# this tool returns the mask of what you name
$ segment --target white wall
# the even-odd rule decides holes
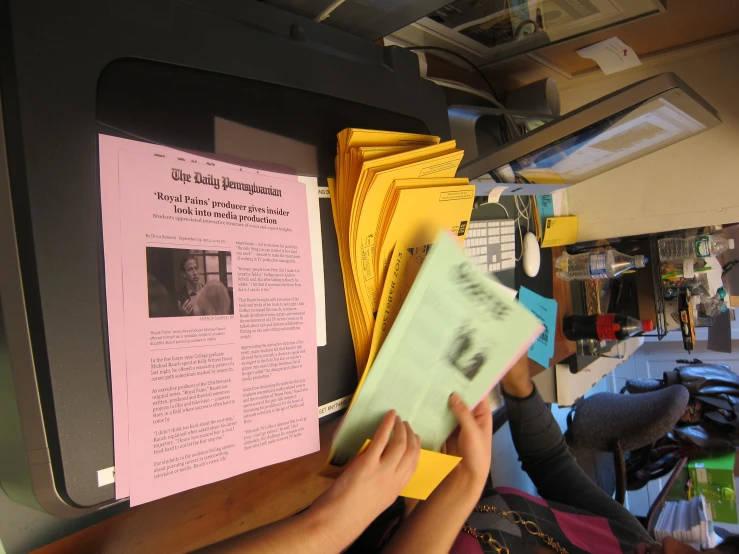
[[[563,114],[632,83],[663,72],[674,72],[709,102],[719,113],[723,123],[718,127],[569,188],[571,212],[579,217],[578,241],[585,241],[717,224],[739,222],[739,37],[647,60],[642,66],[609,76],[598,72],[570,80],[555,74],[560,91]]]

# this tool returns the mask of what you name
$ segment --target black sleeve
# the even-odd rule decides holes
[[[530,396],[524,399],[509,396],[503,392],[513,441],[523,468],[537,488],[540,496],[544,499],[584,510],[638,529],[645,533],[641,525],[632,514],[597,486],[580,467],[571,453],[557,422],[537,391],[535,390]]]

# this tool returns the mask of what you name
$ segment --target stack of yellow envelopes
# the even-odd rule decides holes
[[[334,220],[337,233],[349,319],[359,376],[365,371],[369,356],[376,314],[390,258],[397,243],[421,252],[431,244],[440,228],[447,229],[463,242],[474,199],[474,187],[465,179],[453,178],[464,154],[453,141],[441,143],[439,137],[407,133],[345,128],[338,136],[335,181],[329,180]]]

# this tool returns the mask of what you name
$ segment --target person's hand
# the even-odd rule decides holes
[[[367,449],[352,460],[340,476],[322,496],[318,498],[310,509],[316,511],[325,511],[332,518],[342,518],[342,525],[345,532],[356,533],[355,538],[379,515],[395,501],[415,471],[420,455],[420,438],[412,430],[408,422],[402,422],[393,409],[384,418]]]
[[[521,398],[526,398],[533,392],[534,386],[531,380],[529,371],[527,354],[524,354],[500,381],[504,390],[508,395]]]
[[[183,315],[192,315],[193,311],[194,311],[194,307],[192,304],[190,298],[183,303],[178,301],[178,307],[180,311]]]
[[[486,398],[481,401],[471,412],[457,393],[453,393],[449,400],[450,407],[459,422],[459,426],[455,429],[445,443],[447,454],[463,457],[454,472],[464,472],[467,478],[471,480],[471,486],[482,490],[490,470],[492,439],[492,414]]]

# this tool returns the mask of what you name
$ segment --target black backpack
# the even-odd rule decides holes
[[[642,487],[647,481],[667,475],[682,457],[697,457],[714,448],[734,448],[739,446],[739,375],[733,373],[726,364],[708,364],[696,359],[692,361],[678,360],[681,365],[663,375],[663,379],[629,380],[622,391],[634,394],[656,390],[673,385],[682,385],[690,392],[690,399],[684,415],[670,432],[654,444],[629,453],[626,458],[627,489],[634,490]]]
[[[651,379],[647,380],[628,380],[624,389],[632,394],[678,384],[687,388],[690,394],[690,402],[685,416],[674,430],[675,435],[680,441],[706,448],[739,446],[739,376],[730,370],[729,366],[722,364],[706,364],[697,359],[692,361],[678,360],[682,365],[669,372],[665,372],[662,380]]]

